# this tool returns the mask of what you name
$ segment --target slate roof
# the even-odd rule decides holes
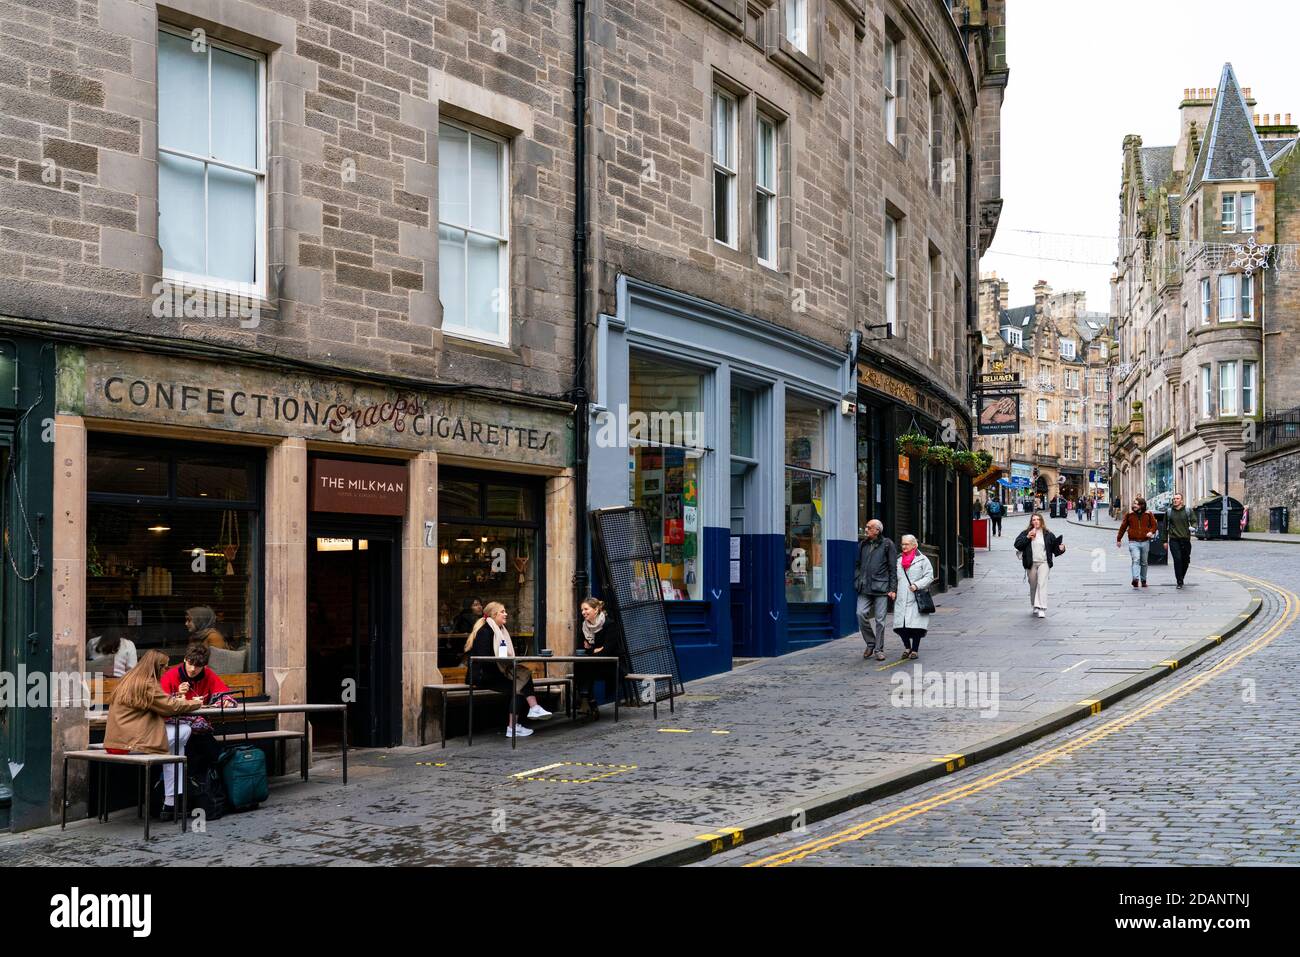
[[[1181,196],[1177,195],[1169,195],[1168,200],[1169,224],[1169,232],[1177,237],[1180,230],[1181,208]]]
[[[1031,341],[1036,325],[1036,307],[1031,305],[1002,310],[999,315],[999,334],[1005,342],[1005,336],[1002,331],[1009,327],[1020,329],[1022,333],[1022,351],[1028,351],[1027,346]]]
[[[1295,144],[1296,140],[1293,138],[1288,139],[1262,139],[1261,142],[1270,162],[1274,159],[1284,150],[1288,147]]]
[[[1108,328],[1110,317],[1108,313],[1086,311],[1078,314],[1076,318],[1076,328],[1085,346],[1098,336],[1104,333]],[[1090,321],[1096,328],[1089,325]]]
[[[1253,179],[1272,179],[1272,172],[1268,157],[1254,126],[1252,114],[1247,106],[1231,62],[1224,66],[1204,141],[1198,154],[1187,190],[1192,192],[1204,182],[1244,179],[1243,170],[1253,173]]]
[[[1144,183],[1147,193],[1154,194],[1168,179],[1172,172],[1175,146],[1165,147],[1145,147],[1141,149],[1141,159]]]

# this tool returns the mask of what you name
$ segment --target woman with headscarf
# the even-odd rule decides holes
[[[160,679],[169,664],[167,656],[157,651],[147,651],[123,678],[110,697],[104,745],[106,751],[119,754],[132,753],[165,754],[170,752],[168,729],[165,719],[197,710],[204,705],[201,699],[188,700],[182,695],[169,695],[161,688]],[[163,772],[164,794],[163,820],[173,820],[176,793],[184,791],[184,773],[171,773],[170,767]]]
[[[216,627],[216,613],[208,606],[196,606],[187,610],[185,623],[189,636],[189,642],[202,641],[210,647],[225,649],[230,648],[225,638]]]
[[[532,734],[531,728],[515,725],[515,715],[527,706],[527,719],[544,719],[552,717],[551,713],[540,706],[536,696],[531,675],[527,668],[519,667],[514,672],[514,685],[511,684],[511,668],[504,662],[486,662],[469,660],[469,676],[471,685],[515,695],[506,732],[507,737],[525,737]],[[482,617],[475,623],[468,637],[464,648],[467,658],[482,657],[514,658],[516,654],[511,636],[506,628],[508,615],[502,602],[488,602]]]

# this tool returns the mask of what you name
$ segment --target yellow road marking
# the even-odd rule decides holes
[[[1167,667],[1171,670],[1175,670],[1179,667],[1179,663],[1177,660],[1169,659],[1170,660],[1165,660],[1158,663],[1159,665]]]
[[[731,732],[727,730],[714,730],[709,733],[716,735],[729,735]]]
[[[691,729],[667,728],[659,728],[658,731],[662,733],[684,733],[682,734],[694,733]]]
[[[1089,707],[1091,714],[1097,714],[1101,713],[1102,707],[1102,702],[1098,699],[1086,699],[1077,703],[1077,706],[1084,706]]]
[[[442,767],[446,766],[446,762],[414,762],[418,766],[427,766]]]
[[[875,670],[879,672],[880,671],[887,670],[906,663],[911,659],[901,659],[899,660],[887,665],[877,667]]]
[[[551,764],[517,773],[511,776],[518,778],[534,775],[557,768],[565,766],[567,762],[556,762]]]
[[[522,781],[586,784],[605,779],[629,770],[635,770],[639,766],[627,764],[610,764],[590,762],[557,762],[553,764],[512,775],[512,778]],[[543,772],[563,767],[582,767],[611,769],[599,774],[594,774],[584,778],[560,778],[540,776]]]
[[[1285,600],[1283,615],[1250,643],[1231,653],[1207,670],[1192,677],[1126,715],[1117,717],[1078,737],[996,772],[827,836],[749,863],[746,867],[775,866],[796,862],[816,853],[861,838],[932,810],[977,794],[1004,782],[1015,779],[1123,730],[1145,717],[1190,694],[1271,643],[1300,617],[1300,595],[1268,582],[1238,573],[1214,570],[1220,574],[1271,589]]]
[[[711,855],[725,850],[728,845],[726,839],[730,836],[730,847],[737,847],[744,842],[744,829],[731,827],[733,828],[719,828],[720,833],[709,833],[696,836],[696,840],[709,842]]]

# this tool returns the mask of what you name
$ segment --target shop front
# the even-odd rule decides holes
[[[598,365],[591,431],[590,507],[632,504],[646,511],[678,659],[685,679],[730,669],[733,657],[772,656],[854,632],[852,585],[854,490],[843,478],[853,470],[853,419],[842,400],[848,384],[847,356],[832,348],[705,301],[620,277],[617,315],[600,317]]]
[[[570,649],[576,614],[568,588],[545,601],[546,583],[572,577],[571,406],[547,400],[479,398],[457,391],[409,390],[267,368],[219,366],[191,359],[61,345],[54,496],[61,522],[55,540],[55,668],[103,673],[106,693],[117,680],[122,649],[163,651],[174,661],[200,636],[211,647],[211,665],[232,686],[279,703],[347,701],[350,739],[361,745],[388,746],[418,741],[421,689],[458,662],[470,599],[505,601],[516,627],[535,648]],[[82,746],[87,722],[68,713],[56,751]],[[318,748],[338,731],[323,724],[315,730]],[[557,544],[552,562],[541,544],[549,537]]]
[[[858,528],[861,535],[868,520],[880,519],[887,535],[896,542],[905,534],[913,534],[935,566],[940,589],[957,584],[967,563],[969,544],[961,529],[969,527],[969,510],[973,495],[970,477],[945,466],[928,463],[920,457],[903,454],[896,443],[899,436],[918,432],[943,445],[970,448],[968,418],[937,396],[907,380],[904,371],[878,355],[859,359],[857,420]]]

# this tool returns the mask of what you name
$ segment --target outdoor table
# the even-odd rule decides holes
[[[543,677],[547,677],[546,662],[575,663],[589,663],[593,662],[614,665],[614,692],[615,722],[619,720],[619,707],[621,667],[621,658],[617,656],[594,656],[588,655],[558,656],[526,655],[509,657],[487,656],[470,656],[471,670],[467,677],[470,688],[470,707],[469,719],[471,736],[473,724],[473,695],[474,689],[472,668],[475,661],[505,662],[510,664],[511,696],[510,711],[513,725],[517,726],[518,719],[517,708],[518,695],[514,693],[515,682],[519,663],[543,662]],[[511,735],[512,751],[517,745],[517,736]],[[467,745],[472,745],[472,736]]]
[[[342,782],[347,785],[347,762],[348,748],[346,704],[272,704],[268,703],[243,705],[225,708],[210,706],[203,707],[184,716],[196,716],[227,721],[286,714],[310,714],[328,712],[337,712],[342,714]],[[90,713],[89,720],[91,726],[107,725],[107,711]],[[179,754],[180,735],[176,734],[173,744],[174,752]]]

